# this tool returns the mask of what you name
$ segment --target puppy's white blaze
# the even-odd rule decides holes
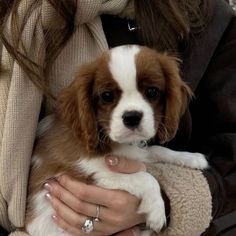
[[[54,212],[53,208],[51,206],[47,200],[46,201],[45,194],[47,193],[45,189],[35,195],[33,202],[35,211],[36,218],[27,226],[27,231],[30,235],[37,236],[46,236],[44,235],[51,236],[69,236],[69,234],[68,234],[58,227],[53,221],[52,216]]]
[[[113,112],[111,117],[110,130],[109,136],[116,142],[123,143],[148,139],[152,138],[155,134],[155,130],[154,113],[149,103],[143,98],[142,94],[138,91],[137,86],[136,69],[135,56],[140,52],[140,48],[137,46],[123,46],[115,48],[111,51],[111,55],[109,64],[109,68],[114,80],[118,83],[122,91],[122,94],[119,102]],[[123,125],[122,116],[125,111],[131,111],[133,110],[139,111],[143,113],[143,118],[137,130],[132,131]]]
[[[137,46],[120,46],[122,47],[117,47],[111,50],[111,55],[109,63],[109,68],[112,75],[120,87],[123,91],[134,91],[134,88],[136,88],[136,73],[135,56],[140,50],[141,49]]]

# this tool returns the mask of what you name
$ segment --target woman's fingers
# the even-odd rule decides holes
[[[55,197],[61,201],[66,205],[68,206],[76,212],[87,216],[94,217],[94,219],[97,215],[97,210],[96,205],[90,203],[85,201],[83,201],[78,198],[66,189],[61,186],[60,184],[55,181],[53,182],[47,183],[45,184],[45,188]],[[102,220],[102,214],[100,213],[106,213],[107,209],[103,207],[103,209],[101,212],[101,207],[103,206],[100,206],[99,212],[99,216]]]
[[[53,218],[54,222],[63,230],[72,235],[79,236],[81,235],[82,236],[83,234],[81,230],[77,228],[73,227],[69,224],[63,219],[60,217],[56,215],[54,215]]]
[[[70,234],[70,235],[77,236],[87,236],[88,234],[84,233],[81,228],[82,227],[74,227],[72,226],[62,218],[60,216],[56,215],[54,215],[53,218],[54,222],[64,231]],[[95,227],[93,231],[89,233],[90,236],[98,236],[105,235],[100,232],[96,231]]]
[[[61,186],[66,189],[71,193],[77,198],[83,201],[90,203],[107,207],[110,207],[110,205],[116,197],[115,197],[117,193],[116,190],[110,190],[99,187],[92,185],[88,185],[84,183],[80,182],[75,179],[73,179],[66,175],[61,175],[63,176],[58,177],[58,181]]]
[[[59,184],[59,183],[55,181],[51,181],[50,183],[46,183],[45,185],[45,189],[49,191],[50,195],[51,198],[54,204],[53,203],[53,208],[57,211],[59,208],[62,213],[64,210],[65,206],[66,206],[73,210],[74,213],[78,213],[85,216],[96,218],[98,213],[97,211],[99,210],[99,216],[98,216],[100,220],[112,224],[114,220],[109,209],[108,208],[98,204],[92,204],[88,202],[80,200],[80,199],[76,197],[70,192]],[[66,219],[70,218],[65,214],[62,216]],[[62,205],[58,205],[59,201],[60,201],[65,204]],[[56,209],[56,206],[61,206],[60,208],[58,207]],[[99,202],[99,200],[94,200]],[[67,210],[68,216],[69,214]],[[99,209],[96,208],[99,207]]]
[[[59,226],[59,227],[68,232],[71,233],[73,232],[73,235],[79,235],[83,234],[82,229],[82,227],[87,219],[89,219],[89,216],[86,216],[73,211],[72,209],[67,206],[62,202],[58,199],[50,194],[46,194],[46,197],[50,202],[52,206],[56,213],[52,216],[54,220]],[[97,223],[92,217],[94,224],[94,229],[92,233],[93,236],[95,234],[100,235],[104,235],[110,232],[114,232],[113,226],[108,224],[106,221],[99,220]]]
[[[74,227],[77,228],[81,228],[87,217],[81,214],[78,214],[71,209],[62,202],[52,195],[48,193],[46,196],[47,200],[50,201],[51,204],[56,213],[57,217],[59,217],[62,219],[66,220],[66,222],[70,222],[69,224]]]
[[[57,180],[60,182],[51,181],[46,184],[45,187],[49,192],[49,198],[55,211],[58,216],[75,228],[79,226],[81,227],[87,218],[88,217],[97,217],[97,210],[99,206],[99,216],[100,222],[96,223],[96,230],[100,232],[113,233],[129,228],[137,224],[144,222],[145,218],[144,215],[137,214],[137,209],[140,202],[136,197],[124,191],[116,190],[109,190],[91,185],[87,185],[71,178],[67,176],[63,176]],[[105,206],[101,204],[105,204],[110,207]]]
[[[120,157],[112,155],[107,155],[105,158],[106,163],[109,169],[115,172],[124,173],[129,174],[138,172],[142,171],[146,171],[146,167],[144,163],[139,161],[128,159],[124,157]]]
[[[50,195],[47,195],[58,217],[63,220],[63,227],[67,227],[71,226],[71,230],[74,231],[76,227],[80,229],[88,217],[97,218],[98,207],[99,205],[99,217],[100,221],[94,223],[95,227],[94,232],[99,232],[99,235],[111,235],[115,233],[131,227],[145,221],[145,216],[137,213],[137,211],[140,201],[139,199],[125,191],[104,189],[93,185],[88,185],[70,177],[65,175],[63,175],[56,180],[58,181],[49,181],[45,186]]]
[[[121,191],[117,190],[107,190],[101,189],[95,186],[91,186],[85,185],[85,192],[87,187],[92,187],[88,189],[88,197],[85,199],[92,201],[93,203],[81,200],[79,194],[77,197],[70,192],[62,186],[56,181],[52,181],[46,184],[45,183],[45,187],[49,192],[52,198],[54,203],[53,207],[58,206],[59,201],[65,204],[62,204],[59,211],[64,212],[66,206],[73,210],[73,212],[79,213],[79,214],[95,218],[97,215],[97,207],[99,207],[99,219],[102,221],[112,225],[119,225],[122,221],[122,216],[127,209],[133,206],[131,211],[133,215],[136,211],[136,208],[139,204],[139,200],[133,196],[126,192]],[[100,198],[104,199],[104,195],[106,199],[111,199],[105,203],[110,206],[109,208],[99,204],[96,204],[96,202],[101,202]],[[101,191],[106,193],[100,195],[100,194],[95,191],[99,189]],[[95,190],[92,191],[93,196],[89,196],[91,194],[89,190],[94,188]],[[135,214],[136,218],[142,219],[142,216]],[[66,219],[68,218],[66,214],[62,216]],[[67,210],[68,216],[69,214]]]

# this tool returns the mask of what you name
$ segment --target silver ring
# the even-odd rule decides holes
[[[97,205],[96,208],[96,217],[94,219],[95,222],[99,222],[100,221],[99,217],[100,213],[100,205]]]
[[[88,234],[93,231],[94,227],[94,223],[92,218],[87,218],[84,223],[82,227],[81,228],[84,233]]]

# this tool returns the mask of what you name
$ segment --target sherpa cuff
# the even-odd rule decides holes
[[[212,210],[212,199],[210,191],[209,186],[206,179],[200,170],[195,170],[174,165],[168,164],[158,163],[153,164],[148,164],[147,169],[149,173],[156,177],[162,189],[170,200],[170,215],[166,217],[170,217],[168,227],[162,232],[156,235],[161,236],[200,236],[209,226],[211,220]]]

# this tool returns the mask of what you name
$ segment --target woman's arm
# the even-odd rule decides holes
[[[236,18],[234,17],[225,32],[213,56],[206,72],[195,92],[195,98],[191,104],[192,125],[193,129],[191,144],[191,149],[205,153],[208,158],[212,168],[204,173],[209,183],[211,189],[213,201],[213,220],[209,231],[214,235],[223,231],[231,230],[235,230],[234,234],[236,234],[236,184],[235,186],[236,178]]]

